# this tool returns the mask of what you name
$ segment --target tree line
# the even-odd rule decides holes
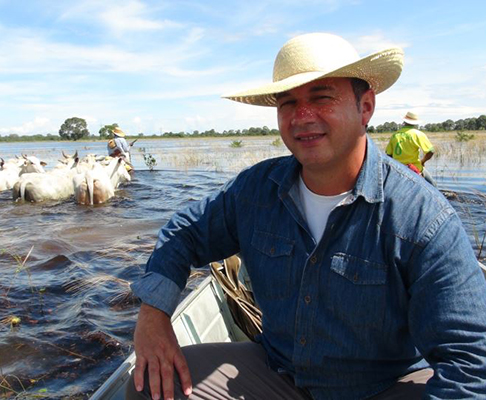
[[[469,131],[486,130],[486,115],[481,115],[477,118],[471,117],[473,118],[460,119],[456,121],[449,119],[440,123],[429,123],[419,127],[421,130],[429,132],[460,131],[468,130]],[[393,122],[386,122],[375,127],[370,125],[368,128],[368,132],[373,133],[385,133],[394,132],[400,129],[404,125]]]
[[[99,129],[98,135],[92,135],[89,131],[85,120],[77,117],[67,118],[60,128],[58,135],[51,134],[43,135],[40,134],[27,136],[21,136],[17,134],[12,134],[5,136],[0,136],[0,142],[21,141],[55,141],[59,140],[102,139],[110,138],[113,128],[120,126],[116,123],[105,125]],[[266,126],[261,127],[251,127],[247,129],[230,130],[226,130],[219,132],[213,129],[202,131],[196,130],[192,132],[165,132],[158,134],[148,134],[140,133],[128,136],[132,137],[159,138],[214,137],[258,136],[275,136],[279,135],[279,129],[271,129]],[[486,115],[481,115],[478,117],[467,118],[454,121],[450,119],[440,123],[431,123],[418,127],[422,130],[427,132],[458,131],[469,131],[486,130]],[[368,126],[368,132],[373,133],[386,133],[395,132],[404,125],[395,122],[386,122],[376,126]]]

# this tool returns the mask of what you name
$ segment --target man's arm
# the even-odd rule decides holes
[[[170,317],[163,312],[146,304],[142,304],[138,318],[135,333],[135,341],[136,362],[134,374],[134,382],[137,391],[141,391],[144,386],[144,372],[148,368],[149,376],[149,385],[153,400],[159,399],[161,395],[161,385],[163,388],[163,399],[169,399],[173,398],[174,388],[174,367],[179,376],[184,394],[188,396],[192,393],[192,386],[191,379],[187,363],[181,351],[171,324]]]
[[[455,398],[478,398],[486,394],[486,316],[486,282],[475,257],[467,236],[457,215],[448,209],[444,211],[428,227],[424,235],[424,241],[420,245],[421,249],[412,260],[407,270],[407,277],[410,281],[409,322],[410,331],[418,349],[434,370],[434,375],[427,384],[425,397],[434,399]]]
[[[432,151],[428,151],[430,152],[425,153],[422,159],[421,160],[422,167],[424,165],[426,161],[430,160],[434,154],[434,152]]]
[[[239,250],[236,233],[234,201],[230,181],[221,191],[174,214],[170,221],[160,230],[156,248],[147,263],[146,272],[142,278],[132,284],[132,290],[144,303],[141,308],[135,334],[135,350],[137,358],[134,380],[137,390],[143,388],[144,371],[148,369],[150,386],[153,398],[160,393],[160,384],[162,383],[165,399],[172,398],[174,369],[179,374],[184,392],[190,393],[191,382],[186,362],[181,352],[170,322],[170,316],[174,312],[180,293],[184,288],[192,266],[199,267],[215,260],[226,258]]]

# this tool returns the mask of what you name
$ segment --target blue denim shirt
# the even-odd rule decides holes
[[[249,272],[256,299],[263,313],[263,332],[261,340],[273,368],[291,374],[297,386],[307,388],[315,399],[362,399],[370,397],[393,385],[399,377],[430,365],[435,373],[427,384],[425,397],[437,399],[486,398],[486,282],[479,268],[468,238],[456,213],[446,199],[422,178],[385,155],[368,139],[366,158],[353,191],[347,202],[332,211],[320,243],[315,242],[306,223],[298,191],[299,164],[294,157],[283,157],[264,161],[242,172],[215,194],[175,215],[160,231],[157,246],[147,264],[146,274],[132,285],[133,292],[144,302],[172,314],[192,266],[201,266],[239,252]]]

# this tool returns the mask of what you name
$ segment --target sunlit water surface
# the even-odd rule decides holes
[[[133,163],[136,169],[132,182],[119,190],[116,197],[107,204],[93,207],[76,205],[72,200],[37,204],[13,203],[9,192],[0,193],[0,367],[0,396],[15,396],[15,392],[54,398],[87,398],[117,367],[132,350],[132,337],[139,304],[130,295],[127,284],[143,274],[144,265],[154,245],[157,232],[174,211],[209,194],[244,167],[264,158],[288,154],[282,146],[272,145],[274,138],[243,140],[243,148],[231,148],[232,139],[192,140],[141,140],[133,150]],[[470,236],[472,244],[478,254],[486,227],[485,194],[485,168],[481,166],[447,163],[439,158],[428,165],[440,188],[458,211]],[[0,156],[6,158],[23,153],[37,156],[53,166],[61,156],[61,149],[72,155],[76,149],[81,156],[90,153],[105,154],[104,143],[54,143],[1,144]],[[144,153],[153,154],[157,162],[154,171],[148,171],[143,158]],[[12,323],[12,317],[20,317],[20,323]]]

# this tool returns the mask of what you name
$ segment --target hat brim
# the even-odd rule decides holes
[[[420,120],[414,120],[406,118],[402,118],[404,119],[402,120],[408,124],[413,125],[418,125],[422,124],[422,121]]]
[[[113,133],[115,136],[124,137],[126,136],[124,132],[114,132],[113,130]]]
[[[335,77],[354,78],[358,78],[367,81],[376,94],[384,91],[394,84],[400,75],[403,67],[403,50],[399,48],[390,48],[363,58],[353,63],[329,72],[316,71],[300,73],[279,81],[241,92],[221,96],[234,101],[255,105],[266,106],[276,106],[276,99],[275,95],[301,86],[305,84],[319,79]]]

